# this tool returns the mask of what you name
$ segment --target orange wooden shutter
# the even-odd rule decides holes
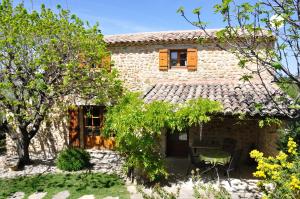
[[[83,67],[87,64],[86,63],[85,57],[83,53],[79,53],[78,55],[79,67]]]
[[[105,68],[107,68],[108,71],[111,71],[111,56],[112,55],[108,54],[104,56],[101,61],[101,66]]]
[[[187,68],[189,71],[193,71],[197,70],[197,61],[198,63],[197,49],[194,49],[191,48],[187,49]]]
[[[69,145],[75,147],[80,147],[80,140],[79,123],[79,112],[78,108],[71,108],[73,109],[69,109],[69,141]]]
[[[159,51],[159,70],[163,71],[167,71],[168,69],[168,49],[162,49],[160,50]]]

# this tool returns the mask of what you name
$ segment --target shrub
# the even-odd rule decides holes
[[[56,164],[57,167],[62,170],[67,171],[76,171],[81,170],[90,166],[90,157],[89,153],[82,149],[73,148],[69,148],[60,152],[57,159]]]
[[[293,139],[298,145],[298,149],[296,150],[300,151],[300,122],[298,121],[293,121],[289,123],[286,128],[282,129],[279,131],[280,135],[277,145],[278,145],[278,149],[286,153],[288,152],[288,149],[287,144],[289,140],[289,138],[293,138]]]
[[[300,158],[296,142],[294,142],[292,138],[289,138],[287,145],[287,152],[280,151],[276,157],[264,157],[262,153],[254,149],[249,155],[253,158],[258,162],[257,171],[253,173],[254,176],[263,179],[257,184],[263,193],[263,198],[267,199],[268,198],[273,199],[285,198],[290,199],[299,198],[300,194]]]

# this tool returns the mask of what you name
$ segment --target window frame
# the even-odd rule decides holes
[[[187,69],[187,60],[188,50],[185,48],[181,48],[183,49],[169,49],[169,54],[168,52],[169,60],[169,68],[172,69]],[[177,64],[179,63],[179,65],[175,65],[176,66],[172,65],[171,53],[173,52],[177,52]],[[181,57],[180,59],[180,54],[181,52],[185,52],[186,56],[185,61],[185,65],[181,66],[183,65],[180,65]]]
[[[84,136],[99,136],[102,134],[104,122],[105,106],[101,106],[85,105],[87,106],[83,106],[82,118],[83,120],[83,132]],[[94,109],[98,109],[99,113],[98,115],[94,115],[93,113]],[[95,122],[94,119],[99,119],[99,125],[94,125]],[[89,125],[88,119],[91,119],[91,125]],[[91,132],[88,132],[89,128],[91,129]],[[91,116],[87,116],[90,112]]]

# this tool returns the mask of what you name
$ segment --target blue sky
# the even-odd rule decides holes
[[[39,10],[41,3],[45,4],[48,8],[56,9],[56,5],[60,4],[63,8],[71,10],[72,13],[78,15],[82,20],[88,21],[92,24],[99,22],[102,33],[106,35],[109,34],[115,34],[130,33],[154,31],[183,30],[195,29],[196,28],[186,22],[180,14],[176,13],[177,9],[181,6],[185,6],[186,13],[189,17],[193,17],[192,10],[200,6],[202,7],[201,15],[205,17],[205,21],[209,23],[207,28],[221,28],[226,25],[222,23],[222,19],[219,15],[215,15],[213,11],[213,6],[217,3],[221,2],[221,0],[15,0],[14,3],[24,2],[26,7],[30,10]],[[255,0],[235,0],[240,3],[246,1],[252,3],[257,1]],[[296,61],[291,58],[290,62],[294,63]]]
[[[210,22],[209,28],[219,28],[224,26],[219,16],[213,14],[213,6],[218,0],[24,0],[26,6],[30,9],[39,9],[42,2],[48,7],[55,9],[57,4],[59,4],[64,8],[70,9],[72,13],[78,15],[81,19],[86,20],[93,24],[97,21],[100,23],[100,28],[104,34],[115,34],[128,33],[152,31],[174,30],[195,29],[195,28],[186,22],[176,11],[180,6],[184,6],[186,8],[186,12],[192,16],[192,9],[201,6],[203,10],[202,14],[205,15],[206,20]],[[20,2],[21,0],[15,2]]]

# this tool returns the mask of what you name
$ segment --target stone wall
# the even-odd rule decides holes
[[[114,67],[120,71],[120,76],[125,82],[126,87],[135,91],[145,91],[150,86],[159,83],[208,82],[220,83],[229,82],[237,82],[241,78],[243,74],[249,74],[249,71],[245,69],[241,69],[238,65],[238,59],[231,53],[221,50],[212,43],[196,44],[190,44],[185,44],[145,45],[131,46],[111,47],[110,49],[112,53],[112,60],[114,64]],[[197,71],[187,71],[187,69],[170,69],[167,71],[159,71],[159,49],[186,49],[189,48],[198,48],[198,64]],[[270,81],[271,77],[267,74],[263,74],[265,80]],[[260,81],[256,76],[252,81]],[[251,65],[247,66],[252,69],[255,65]]]
[[[122,170],[122,166],[124,162],[124,158],[119,155],[120,154],[116,152],[111,150],[101,150],[90,149],[86,150],[88,151],[91,157],[91,162],[93,165],[93,169],[101,172],[108,173],[116,173],[120,174],[123,173]]]
[[[259,131],[259,135],[258,135],[260,139],[259,140],[258,145],[261,151],[267,156],[272,156],[277,155],[278,152],[276,142],[278,141],[279,135],[275,126],[270,126],[272,127],[266,127]]]
[[[32,140],[30,146],[30,151],[31,155],[37,156],[45,158],[51,158],[56,157],[57,153],[67,146],[69,141],[69,125],[67,111],[64,111],[58,108],[54,108],[50,115],[48,117],[42,124],[39,131],[36,135]],[[16,145],[10,136],[6,135],[6,139],[7,155],[16,155]]]
[[[17,156],[0,156],[0,178],[12,178],[20,176],[24,176],[40,174],[49,173],[60,173],[62,172],[69,173],[64,171],[59,170],[55,165],[55,159],[51,158],[48,159],[38,155],[32,155],[33,164],[25,166],[23,170],[18,171],[14,171],[13,169],[17,163],[18,159]],[[92,167],[87,169],[94,171],[108,173],[115,173],[121,176],[124,176],[124,171],[123,173],[122,167],[124,160],[119,154],[118,152],[109,150],[94,150],[90,149],[86,151],[91,155],[90,163],[92,163]]]
[[[214,142],[222,145],[224,138],[232,138],[236,140],[237,144],[236,149],[242,149],[243,152],[242,157],[242,161],[246,160],[250,151],[254,147],[262,152],[267,155],[276,155],[277,152],[276,147],[276,143],[277,135],[275,127],[268,127],[260,128],[258,125],[258,120],[240,120],[232,118],[226,118],[224,119],[214,119],[208,123],[203,125],[202,132],[202,140],[208,142]],[[190,128],[189,133],[189,146],[196,145],[199,141],[200,133],[199,126],[195,126]],[[165,141],[160,143],[162,143],[162,149],[166,149],[166,140],[165,134],[163,134],[164,138],[161,139]]]

